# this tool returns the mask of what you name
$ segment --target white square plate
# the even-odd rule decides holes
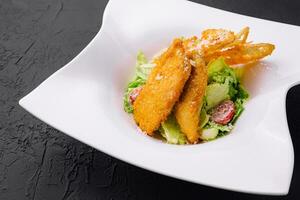
[[[292,176],[294,159],[293,148],[286,119],[285,100],[288,89],[300,79],[300,68],[298,58],[300,50],[299,43],[300,27],[253,18],[231,13],[181,0],[150,1],[132,0],[111,0],[107,5],[101,30],[88,46],[73,60],[63,68],[54,74],[28,95],[20,100],[20,105],[35,116],[61,131],[85,143],[117,158],[140,167],[162,174],[197,183],[230,190],[252,193],[280,195],[287,194]],[[133,71],[137,50],[142,49],[150,57],[156,52],[168,45],[174,37],[198,35],[206,28],[223,28],[237,31],[248,25],[251,29],[250,39],[256,42],[270,42],[276,44],[276,49],[273,55],[249,69],[244,82],[252,97],[247,104],[246,109],[231,134],[215,141],[203,144],[180,146],[165,144],[139,133],[132,119],[123,111],[122,102],[123,91]]]

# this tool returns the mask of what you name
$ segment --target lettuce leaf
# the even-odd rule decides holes
[[[144,64],[148,63],[148,61],[145,55],[142,51],[138,51],[136,61],[136,67],[137,67]]]
[[[221,125],[214,122],[210,120],[204,125],[202,123],[203,129],[218,130],[218,137],[225,135],[230,132],[233,128],[234,124],[242,113],[244,109],[244,104],[249,97],[248,93],[241,84],[240,80],[244,72],[244,68],[234,69],[228,66],[225,62],[223,58],[219,58],[209,63],[208,68],[208,89],[217,84],[222,85],[228,85],[228,93],[229,99],[233,101],[235,105],[236,111],[234,116],[230,123],[226,125]],[[211,107],[212,106],[208,106],[212,103],[207,102],[205,109],[209,114]],[[208,91],[205,98],[206,101],[211,101],[210,98],[207,98]],[[226,94],[222,94],[222,96],[226,96]],[[217,92],[220,93],[220,91]]]
[[[215,139],[219,137],[221,137],[227,134],[233,129],[233,125],[230,123],[226,125],[221,125],[211,121],[209,121],[205,126],[203,129],[208,129],[206,130],[213,129],[214,129],[218,131],[218,134],[216,138]]]
[[[213,61],[208,64],[208,83],[214,82],[224,84],[222,83],[229,84],[237,84],[238,80],[236,76],[235,71],[226,64],[224,58],[221,57]]]
[[[129,97],[130,93],[133,89],[143,85],[146,83],[147,78],[150,73],[152,69],[155,65],[151,63],[148,63],[148,61],[146,57],[143,52],[139,51],[137,55],[137,57],[135,69],[135,76],[133,80],[127,85],[123,98],[123,105],[124,109],[127,113],[131,113],[133,112],[133,108],[130,102]]]
[[[229,94],[231,101],[235,101],[238,99],[247,99],[249,96],[248,92],[242,87],[240,81],[240,77],[244,70],[242,67],[238,68],[239,69],[234,69],[230,67],[225,63],[224,58],[221,57],[209,63],[208,68],[208,85],[216,83],[228,85],[229,89],[228,96]]]
[[[236,77],[240,80],[242,79],[246,71],[246,69],[247,68],[238,66],[235,68],[234,69]]]
[[[244,110],[244,105],[243,107],[244,102],[243,99],[239,99],[235,101],[235,105],[236,111],[234,116],[232,120],[231,121],[232,124],[236,124],[235,123],[240,116]]]
[[[156,64],[150,63],[148,63],[148,61],[143,52],[139,51],[137,56],[136,69],[136,76],[144,80],[145,80],[149,77],[148,76],[155,65]]]
[[[248,100],[249,96],[249,93],[242,87],[244,86],[239,85],[237,89],[238,92],[237,93],[236,98],[234,102],[235,103],[235,107],[236,111],[234,116],[232,120],[231,119],[231,124],[235,124],[235,123],[240,116],[244,110],[244,103]]]
[[[173,114],[170,114],[167,120],[161,124],[161,126],[160,131],[162,136],[166,139],[167,143],[174,144],[187,144],[187,140],[185,135],[181,132],[178,124]]]
[[[205,109],[202,108],[200,114],[200,126],[198,127],[202,128],[207,124],[210,118],[210,115],[207,114]]]
[[[239,84],[237,91],[238,89],[237,98],[238,99],[247,100],[249,98],[249,94],[243,86]]]
[[[145,80],[149,77],[148,76],[155,65],[156,64],[151,63],[147,63],[145,64],[139,65],[136,69],[136,75],[142,79]]]
[[[205,127],[206,128],[214,128],[219,130],[219,132],[230,132],[232,129],[233,128],[231,124],[230,123],[227,125],[221,125],[211,121],[209,121]]]
[[[216,73],[222,72],[221,71],[225,68],[229,66],[226,64],[224,59],[222,58],[218,58],[220,59],[217,59],[213,61],[211,61],[208,65],[208,76],[209,78],[213,77]]]
[[[136,79],[132,81],[128,84],[125,92],[123,98],[123,105],[125,112],[129,113],[133,113],[133,107],[130,102],[129,97],[130,94],[133,89],[143,85],[145,84],[145,80],[142,79],[138,77],[136,77]]]

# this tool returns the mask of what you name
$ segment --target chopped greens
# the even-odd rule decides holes
[[[124,94],[123,99],[124,110],[128,113],[133,113],[133,108],[130,102],[129,97],[131,91],[136,88],[145,84],[146,81],[138,77],[137,76],[134,80],[129,83]]]
[[[187,144],[187,140],[185,135],[181,132],[178,124],[173,114],[170,114],[168,118],[165,122],[162,123],[160,130],[162,136],[166,139],[167,143],[174,144]]]
[[[210,115],[207,114],[205,109],[202,109],[200,115],[200,124],[199,128],[203,128],[208,122],[209,121]]]
[[[218,129],[218,133],[215,138],[225,135],[231,131],[235,122],[244,110],[244,102],[248,99],[249,95],[245,89],[241,86],[240,79],[244,70],[240,69],[239,70],[230,68],[225,62],[223,58],[220,58],[209,63],[208,68],[208,84],[205,97],[206,105],[202,109],[201,114],[202,116],[204,111],[208,116],[211,111],[211,109],[224,100],[229,99],[233,101],[235,106],[235,113],[232,119],[229,123],[225,125],[221,125],[214,122],[210,120],[206,121],[201,121],[201,127],[203,127],[203,134],[209,135],[209,140],[214,139],[211,133],[215,133]],[[207,141],[207,136],[203,136]],[[201,120],[203,118],[200,116]]]
[[[146,80],[152,69],[152,68],[156,65],[152,63],[148,63],[148,61],[143,52],[139,51],[137,56],[136,71],[136,76],[141,79]]]
[[[135,69],[135,76],[133,80],[128,84],[124,94],[123,100],[124,110],[128,113],[133,113],[133,108],[130,102],[129,97],[130,93],[133,89],[141,86],[145,84],[148,76],[155,65],[152,63],[148,63],[148,61],[146,57],[143,52],[139,51],[137,57],[137,59]]]

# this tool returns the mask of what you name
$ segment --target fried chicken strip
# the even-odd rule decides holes
[[[222,49],[232,46],[234,47],[238,45],[243,44],[246,42],[249,32],[249,28],[247,27],[243,29],[237,34],[234,34],[234,32],[222,29],[208,29],[203,32],[199,41],[196,36],[189,38],[184,41],[184,45],[186,49],[187,54],[194,64],[195,65],[192,70],[191,75],[185,87],[184,91],[176,105],[175,110],[175,116],[182,132],[186,135],[190,143],[196,143],[198,140],[200,135],[199,130],[199,126],[200,118],[199,114],[201,109],[203,98],[205,94],[207,83],[207,68],[205,63],[217,58],[216,56],[220,56],[214,52],[218,52]],[[228,55],[229,60],[242,60],[236,57],[242,54],[241,53],[233,57],[234,54],[231,51]]]
[[[147,81],[139,95],[133,105],[134,109],[134,119],[141,129],[143,131],[150,135],[153,135],[153,132],[159,128],[162,122],[166,120],[167,116],[171,113],[173,107],[178,100],[183,89],[185,84],[189,77],[191,72],[191,66],[186,57],[183,42],[181,39],[175,39],[171,45],[165,53],[164,53],[154,61],[156,65],[151,72]]]
[[[175,107],[175,116],[182,132],[186,135],[189,142],[192,143],[196,143],[198,140],[200,135],[198,131],[199,129],[199,120],[200,116],[199,116],[201,108],[203,98],[205,94],[207,83],[207,68],[204,61],[199,57],[193,60],[195,65],[192,69],[191,75],[185,86],[184,90],[180,98]]]

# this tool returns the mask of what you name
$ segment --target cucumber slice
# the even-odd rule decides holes
[[[214,107],[223,101],[230,98],[229,93],[229,86],[226,84],[213,83],[213,84],[208,85],[206,91],[207,110]]]
[[[214,128],[210,128],[208,129],[203,129],[202,131],[201,138],[202,140],[206,140],[206,141],[215,139],[218,135],[218,131],[219,133],[218,129]]]

